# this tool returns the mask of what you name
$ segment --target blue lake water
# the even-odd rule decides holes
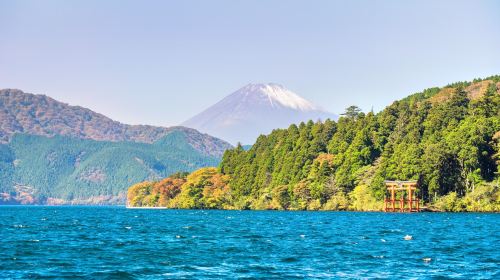
[[[0,206],[0,278],[24,278],[146,279],[248,278],[412,278],[427,279],[447,277],[469,279],[500,279],[500,214],[467,214],[433,213],[405,214],[339,212],[220,211],[156,210],[126,209],[122,207],[38,207]],[[413,240],[404,240],[405,235],[411,235]]]

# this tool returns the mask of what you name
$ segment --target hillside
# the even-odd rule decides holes
[[[287,129],[277,129],[268,135],[259,137],[254,145],[247,151],[240,146],[226,152],[218,169],[201,169],[177,182],[174,187],[153,182],[145,182],[129,188],[129,201],[130,205],[163,206],[182,208],[269,209],[309,210],[381,210],[385,193],[384,180],[419,180],[418,197],[435,208],[448,211],[500,211],[500,196],[498,167],[500,155],[500,75],[487,78],[452,84],[442,88],[432,88],[395,102],[379,113],[363,113],[355,106],[349,107],[338,121],[309,122],[291,126]]]
[[[58,101],[44,95],[36,95],[13,89],[2,89],[0,93],[0,143],[7,143],[15,133],[19,133],[51,137],[56,135],[76,138],[118,142],[123,141],[146,143],[152,143],[158,140],[170,132],[181,130],[187,135],[186,139],[192,147],[207,155],[220,157],[225,150],[230,147],[228,143],[205,134],[200,134],[197,130],[181,127],[159,127],[144,125],[127,125],[113,120],[103,115],[82,107],[69,105]]]
[[[293,92],[278,84],[270,83],[268,84],[250,84],[241,88],[223,99],[199,114],[186,121],[182,125],[194,128],[198,130],[220,138],[235,144],[239,142],[246,144],[250,144],[254,143],[257,137],[262,134],[269,134],[273,129],[280,128],[285,128],[292,124],[297,124],[303,121],[312,120],[338,119],[336,115],[329,113]]]
[[[187,127],[158,127],[139,125],[125,125],[82,107],[68,105],[43,95],[35,95],[12,89],[0,90],[0,204],[46,204],[56,204],[77,203],[81,204],[112,203],[125,203],[125,189],[131,184],[149,179],[158,179],[179,171],[191,171],[201,167],[215,165],[219,163],[224,151],[232,146],[229,143]]]
[[[151,144],[145,143],[98,141],[88,139],[84,140],[62,136],[49,137],[28,135],[15,135],[8,144],[0,145],[0,203],[49,204],[65,204],[69,203],[86,204],[103,204],[125,203],[125,191],[130,184],[146,180],[157,180],[179,171],[191,171],[204,166],[212,166],[220,163],[220,158],[202,154],[187,143],[186,139],[190,136],[183,130],[173,130],[157,141]]]

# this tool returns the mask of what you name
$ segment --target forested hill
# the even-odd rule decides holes
[[[95,204],[124,203],[126,191],[129,185],[145,180],[155,180],[179,171],[192,171],[201,167],[218,165],[225,150],[232,147],[229,143],[193,129],[182,127],[160,127],[123,124],[88,109],[63,103],[43,95],[35,95],[16,90],[6,89],[0,91],[0,204],[73,204]]]
[[[50,137],[16,134],[8,144],[0,144],[0,204],[124,204],[126,189],[132,184],[146,180],[157,180],[179,171],[192,171],[201,167],[217,165],[221,158],[203,154],[188,144],[187,137],[184,130],[174,130],[152,144],[144,143],[99,141],[61,136]]]
[[[480,80],[455,83],[442,88],[431,88],[395,102],[379,113],[363,113],[355,106],[349,107],[338,121],[312,122],[293,125],[286,129],[278,129],[266,136],[261,136],[247,152],[240,146],[226,152],[218,169],[202,169],[173,183],[164,181],[158,183],[146,182],[129,188],[129,202],[133,205],[163,206],[189,208],[281,209],[381,210],[385,193],[384,180],[419,180],[418,196],[426,202],[439,209],[451,211],[500,211],[499,174],[498,176],[500,129],[500,75]]]
[[[45,136],[68,136],[74,138],[89,139],[101,141],[110,141],[114,142],[125,141],[144,143],[153,143],[171,132],[180,130],[186,135],[186,139],[193,148],[209,156],[220,157],[225,150],[231,146],[224,141],[206,134],[202,134],[193,129],[182,127],[158,127],[146,125],[128,125],[113,120],[103,115],[79,106],[71,106],[44,95],[35,95],[15,89],[1,89],[0,94],[0,143],[7,143],[15,133]]]

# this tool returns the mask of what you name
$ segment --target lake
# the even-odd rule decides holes
[[[176,278],[196,279],[245,278],[399,278],[429,279],[445,277],[469,279],[475,278],[488,279],[500,279],[500,214],[413,213],[303,212],[253,211],[156,210],[128,209],[121,207],[55,207],[1,206],[0,211],[0,278],[45,278],[138,279]],[[412,240],[405,240],[406,235],[412,236]]]

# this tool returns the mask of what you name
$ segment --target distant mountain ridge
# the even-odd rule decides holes
[[[265,84],[250,84],[234,92],[220,101],[199,114],[181,124],[184,126],[191,127],[198,130],[223,139],[233,144],[240,142],[244,144],[252,144],[259,135],[268,133],[277,128],[285,128],[292,124],[296,124],[304,121],[313,120],[338,119],[337,115],[328,112],[303,98],[281,85],[273,83]]]
[[[57,135],[102,141],[127,141],[145,143],[152,143],[173,131],[182,131],[188,135],[187,140],[194,148],[207,155],[219,157],[231,145],[212,136],[200,133],[196,130],[184,127],[159,127],[147,125],[130,125],[121,123],[89,109],[78,106],[71,106],[44,95],[38,95],[27,93],[17,89],[1,89],[0,94],[0,143],[7,143],[14,134],[18,133],[45,136],[51,137]]]
[[[5,89],[0,91],[0,204],[123,204],[125,200],[125,190],[132,183],[147,180],[154,180],[179,172],[191,171],[201,167],[218,165],[224,151],[232,146],[229,143],[187,127],[158,127],[142,125],[129,125],[121,123],[82,107],[69,105],[55,100],[47,96],[30,94],[19,90]]]

